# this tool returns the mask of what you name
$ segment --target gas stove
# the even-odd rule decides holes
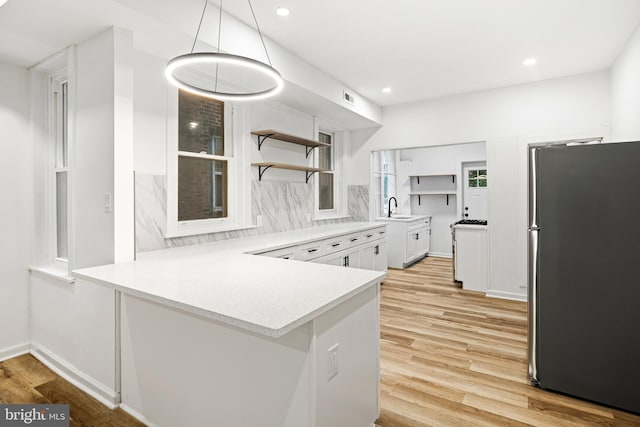
[[[482,225],[486,226],[487,224],[487,220],[467,219],[463,219],[454,223],[454,225]]]

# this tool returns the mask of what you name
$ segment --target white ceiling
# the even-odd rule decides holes
[[[383,106],[582,73],[609,68],[633,32],[640,24],[640,0],[321,0],[253,0],[253,6],[263,33],[284,47],[376,103]],[[10,0],[0,10],[0,60],[29,66],[70,44],[79,42],[112,25],[117,25],[134,31],[136,44],[153,52],[154,46],[181,51],[193,36],[202,5],[201,0]],[[228,0],[223,3],[224,10],[250,25],[254,25],[247,2],[243,0]],[[276,6],[287,6],[292,14],[286,18],[275,15]],[[534,67],[522,67],[522,60],[534,56],[538,61]],[[385,85],[392,88],[390,95],[380,92]],[[191,34],[186,34],[184,29],[193,27]],[[210,0],[217,6],[220,0]]]

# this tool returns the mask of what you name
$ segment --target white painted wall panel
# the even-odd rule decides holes
[[[31,259],[33,211],[32,186],[33,154],[29,112],[29,75],[26,69],[6,64],[0,62],[0,140],[4,151],[0,158],[0,186],[2,197],[0,204],[0,232],[3,242],[0,247],[0,324],[4,326],[0,335],[0,358],[3,358],[3,351],[23,344],[28,341],[28,312],[27,308],[28,272],[27,267]]]

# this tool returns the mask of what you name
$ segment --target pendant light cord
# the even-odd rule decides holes
[[[249,6],[254,19],[259,36],[261,41],[268,61],[270,66],[273,67],[266,47],[259,25],[257,20],[250,0],[248,0]]]
[[[196,43],[198,39],[199,34],[203,20],[206,11],[208,0],[205,0],[204,6],[199,23],[192,47],[191,52],[189,53],[193,53],[195,48]]]

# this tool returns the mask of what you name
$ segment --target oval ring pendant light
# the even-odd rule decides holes
[[[250,0],[248,1],[269,65],[251,58],[220,52],[220,41],[222,17],[222,0],[220,6],[217,52],[193,52],[195,47],[207,6],[208,0],[205,3],[192,48],[190,53],[177,56],[169,61],[165,70],[165,76],[171,84],[191,93],[205,97],[228,101],[257,100],[272,96],[280,92],[284,86],[284,81],[278,71],[273,68],[259,27]],[[230,65],[256,72],[267,78],[272,82],[272,86],[263,90],[240,92],[218,91],[218,70],[221,65]],[[190,83],[176,75],[179,70],[198,65],[216,65],[213,88],[199,82]]]

